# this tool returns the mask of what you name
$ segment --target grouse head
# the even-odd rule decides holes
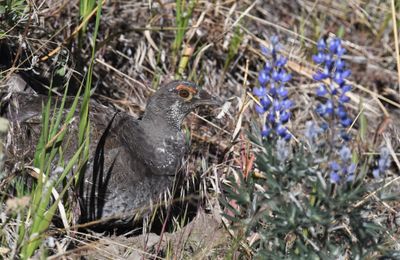
[[[160,88],[149,100],[142,120],[157,120],[165,121],[172,126],[179,128],[185,116],[197,107],[204,105],[216,105],[220,103],[204,90],[199,88],[197,85],[191,82],[183,81],[177,80],[179,81],[173,81]]]

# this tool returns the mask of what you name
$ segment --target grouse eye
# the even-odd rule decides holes
[[[179,96],[183,98],[187,99],[190,95],[189,91],[185,89],[183,89],[179,91]]]

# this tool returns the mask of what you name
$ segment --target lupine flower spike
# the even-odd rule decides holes
[[[317,45],[318,53],[312,57],[314,62],[320,65],[321,69],[313,76],[314,80],[321,82],[317,90],[317,95],[321,97],[327,97],[327,102],[318,104],[317,109],[318,114],[324,117],[332,117],[333,114],[338,117],[342,126],[347,127],[351,125],[352,121],[347,114],[344,104],[350,100],[346,94],[351,90],[351,86],[345,83],[345,79],[350,76],[351,70],[347,69],[345,62],[342,57],[345,51],[341,44],[341,39],[335,38],[328,43],[328,47],[324,39],[319,40]],[[335,103],[335,97],[338,97],[338,101]]]
[[[345,104],[350,100],[347,94],[352,88],[346,82],[346,78],[350,76],[351,71],[346,68],[346,64],[342,57],[346,50],[342,46],[340,38],[335,38],[327,42],[323,39],[319,40],[317,46],[318,53],[313,56],[313,61],[320,66],[320,70],[313,76],[314,80],[319,81],[320,84],[316,91],[317,96],[326,99],[317,105],[316,111],[319,115],[325,118],[331,123],[329,126],[331,131],[336,128],[339,128],[340,138],[343,140],[338,140],[338,136],[333,136],[333,149],[337,151],[338,156],[329,163],[330,171],[330,179],[331,183],[339,183],[343,181],[353,181],[356,167],[351,161],[351,151],[347,144],[350,138],[344,128],[350,126],[352,121],[346,110]],[[328,125],[321,125],[322,129],[328,130]]]
[[[253,89],[253,94],[258,97],[261,105],[256,104],[255,109],[259,114],[263,116],[266,114],[266,122],[262,130],[262,136],[267,137],[275,133],[278,136],[286,140],[290,140],[291,136],[285,125],[289,120],[291,115],[290,110],[294,103],[288,98],[288,92],[286,84],[291,79],[291,75],[285,70],[284,66],[286,65],[287,59],[279,54],[279,43],[277,37],[271,37],[271,49],[264,46],[261,47],[263,53],[268,59],[259,74],[258,79],[260,86]]]

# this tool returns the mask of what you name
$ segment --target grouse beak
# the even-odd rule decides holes
[[[194,102],[196,106],[207,105],[217,106],[221,106],[222,104],[222,102],[221,102],[204,90],[200,90],[197,94],[197,95],[194,96],[195,102]]]

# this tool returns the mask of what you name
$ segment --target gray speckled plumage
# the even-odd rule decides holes
[[[200,89],[193,83],[181,81],[173,81],[160,88],[149,100],[144,115],[140,121],[125,113],[116,112],[95,102],[91,103],[89,118],[91,122],[90,145],[90,156],[87,169],[81,183],[78,194],[81,212],[80,221],[86,221],[113,218],[115,223],[120,222],[125,223],[131,220],[133,215],[142,207],[146,207],[151,199],[155,199],[173,184],[175,175],[187,150],[184,136],[180,129],[182,121],[188,113],[198,106],[216,103],[208,93]],[[23,162],[28,163],[33,156],[34,148],[40,133],[41,104],[46,101],[47,97],[22,94],[13,94],[10,99],[7,116],[12,123],[11,131],[8,137],[6,165],[9,171],[15,171],[15,162]],[[77,123],[68,129],[70,148],[65,155],[66,160],[71,157],[77,146],[76,141]]]

